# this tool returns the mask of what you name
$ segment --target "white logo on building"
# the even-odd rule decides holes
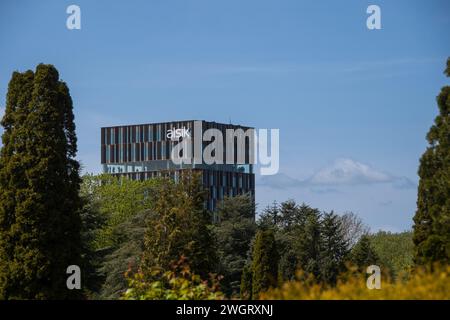
[[[184,127],[182,128],[177,129],[173,128],[168,130],[167,133],[167,138],[173,140],[179,140],[179,138],[190,138],[191,136],[190,129]]]

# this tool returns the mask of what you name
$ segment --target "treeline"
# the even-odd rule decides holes
[[[407,272],[412,265],[412,235],[410,231],[399,234],[394,234],[381,231],[375,234],[369,234],[369,229],[358,216],[350,212],[339,216],[333,212],[321,212],[304,204],[300,205],[291,200],[279,204],[275,204],[263,211],[257,223],[258,232],[252,246],[247,264],[243,271],[241,287],[241,298],[258,298],[259,293],[268,289],[279,286],[286,282],[298,279],[298,274],[302,271],[302,277],[312,279],[317,283],[329,286],[335,286],[340,275],[346,273],[349,267],[356,267],[363,273],[368,266],[375,264],[382,267],[390,276],[395,277],[398,273]]]
[[[90,298],[116,299],[121,297],[128,288],[129,282],[136,283],[133,279],[138,272],[148,283],[160,280],[167,272],[182,271],[177,269],[189,268],[189,272],[203,280],[209,280],[209,274],[217,270],[217,259],[211,213],[204,208],[206,194],[199,176],[187,171],[178,181],[165,177],[144,181],[135,181],[125,178],[102,175],[98,176],[86,175],[81,190],[81,196],[85,204],[82,211],[83,231],[83,239],[88,239],[86,254],[87,270],[91,271],[87,276],[86,283]]]
[[[86,283],[91,298],[109,299],[128,298],[166,298],[170,291],[172,297],[182,297],[181,286],[192,288],[186,294],[192,294],[198,286],[196,298],[216,298],[220,296],[247,299],[257,298],[260,293],[289,281],[297,279],[298,271],[302,270],[305,276],[313,276],[317,283],[335,285],[340,274],[344,273],[349,265],[365,268],[372,264],[379,264],[394,275],[411,267],[412,247],[412,233],[393,234],[382,232],[371,234],[360,218],[351,212],[339,216],[333,212],[322,212],[305,204],[300,205],[291,200],[267,207],[255,221],[255,203],[249,195],[227,198],[219,204],[214,223],[211,212],[204,210],[205,193],[198,175],[186,173],[177,183],[167,177],[145,181],[137,181],[105,175],[84,177],[81,192],[84,203],[82,218],[83,226],[82,238],[88,241],[86,257],[87,265]],[[173,279],[179,280],[179,287],[172,287]],[[202,283],[209,283],[203,288]]]

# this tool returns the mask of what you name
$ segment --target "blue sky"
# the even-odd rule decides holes
[[[416,205],[417,171],[420,156],[426,147],[425,136],[437,112],[435,98],[442,86],[449,83],[442,73],[449,54],[450,6],[449,1],[297,1],[174,0],[124,1],[0,1],[0,108],[4,108],[7,85],[13,71],[32,69],[41,62],[54,64],[58,68],[61,78],[68,83],[74,103],[79,145],[78,157],[88,172],[101,171],[99,152],[100,126],[189,119],[200,119],[249,125],[258,128],[280,128],[280,175],[272,177],[257,177],[257,199],[260,209],[274,200],[281,201],[291,198],[325,210],[354,211],[375,231],[379,229],[398,231],[410,228]],[[366,27],[366,8],[371,4],[380,5],[382,29],[369,31]],[[81,30],[68,30],[66,9],[71,3],[81,7]]]

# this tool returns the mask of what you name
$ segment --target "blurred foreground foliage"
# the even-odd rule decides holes
[[[265,300],[269,299],[282,300],[417,300],[448,300],[450,297],[450,281],[449,276],[450,270],[450,266],[439,265],[435,265],[431,268],[418,268],[406,279],[401,276],[402,280],[392,281],[382,274],[381,283],[381,289],[377,290],[369,290],[366,285],[367,274],[363,273],[355,273],[354,270],[342,276],[335,287],[318,284],[315,280],[310,277],[306,279],[287,282],[279,288],[273,289],[261,294],[260,298]],[[298,278],[301,279],[303,275],[298,273]]]

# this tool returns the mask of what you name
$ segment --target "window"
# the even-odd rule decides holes
[[[105,157],[106,163],[109,163],[110,161],[110,147],[108,144],[105,148]]]

